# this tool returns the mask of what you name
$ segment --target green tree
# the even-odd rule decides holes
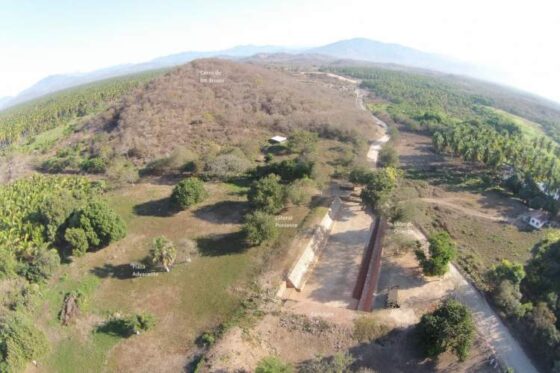
[[[3,372],[15,372],[22,371],[26,364],[30,361],[38,358],[45,354],[48,350],[48,342],[46,337],[43,332],[36,328],[34,324],[22,315],[15,312],[0,317],[0,357],[1,355],[0,370]]]
[[[254,182],[251,187],[248,194],[249,202],[257,209],[259,209],[271,214],[277,213],[284,207],[285,193],[284,187],[280,184],[280,177],[274,174],[270,174]]]
[[[49,278],[59,266],[60,262],[60,258],[57,251],[54,249],[47,249],[45,246],[40,248],[35,248],[29,251],[20,269],[20,274],[27,278],[30,282],[40,282]]]
[[[446,351],[451,350],[458,357],[460,361],[464,361],[467,357],[474,338],[474,325],[471,312],[467,307],[455,300],[451,299],[445,301],[432,313],[423,315],[418,327],[421,345],[425,350],[427,357],[435,358]]]
[[[293,153],[302,154],[309,154],[315,152],[318,140],[318,135],[317,133],[301,130],[295,130],[291,135],[288,141],[288,146],[289,150]]]
[[[256,211],[247,215],[246,215],[243,229],[247,242],[252,245],[258,245],[266,241],[272,240],[276,239],[279,233],[274,217],[262,211]]]
[[[97,247],[104,247],[110,243],[121,239],[126,236],[126,227],[123,220],[108,206],[105,203],[98,200],[95,200],[90,202],[83,208],[74,213],[70,218],[69,228],[75,228],[82,229],[85,233],[89,244],[88,248]]]
[[[495,284],[499,284],[505,280],[509,281],[513,284],[519,285],[525,277],[525,271],[522,264],[518,263],[513,263],[506,259],[504,259],[500,264],[493,266],[490,272],[490,276],[492,280]]]
[[[448,263],[455,257],[456,253],[455,245],[451,238],[447,232],[440,232],[431,235],[428,240],[429,244],[429,257],[427,257],[423,250],[419,249],[415,252],[418,259],[423,269],[424,274],[431,276],[440,276],[446,273],[448,269]]]
[[[304,179],[299,179],[291,183],[286,189],[286,196],[289,201],[295,205],[306,205],[310,203],[313,196],[317,191],[316,183],[312,180],[307,178],[302,178]]]
[[[86,232],[80,228],[69,228],[65,230],[64,240],[69,244],[72,251],[72,254],[76,256],[80,256],[86,253],[89,247],[89,244]]]
[[[361,192],[361,196],[363,203],[370,206],[375,209],[379,208],[388,201],[393,192],[397,186],[398,178],[398,173],[396,169],[392,167],[386,167],[374,171],[368,178],[366,186]]]
[[[378,164],[382,167],[390,167],[399,168],[399,155],[392,142],[384,145],[380,151],[378,157]]]
[[[152,246],[150,252],[150,259],[153,264],[163,266],[167,273],[169,272],[171,267],[175,261],[177,255],[177,251],[174,244],[164,236],[160,236],[153,239]]]
[[[276,356],[269,356],[264,358],[259,361],[255,370],[255,373],[289,373],[294,372],[292,368],[289,364],[285,363]]]
[[[182,210],[186,209],[195,204],[201,202],[206,199],[208,195],[204,187],[204,183],[200,179],[196,178],[188,178],[179,182],[174,188],[171,196],[171,200],[174,205],[175,206]]]

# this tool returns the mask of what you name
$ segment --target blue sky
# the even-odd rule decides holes
[[[386,42],[393,42],[499,69],[507,75],[510,84],[560,101],[560,50],[557,39],[560,34],[560,11],[554,1],[537,0],[529,1],[476,0],[464,1],[426,0],[396,0],[388,1],[366,0],[325,0],[239,1],[113,0],[81,1],[59,0],[0,0],[0,96],[13,95],[45,76],[58,73],[82,72],[117,64],[140,62],[164,55],[189,50],[217,50],[243,44],[301,46],[313,46],[353,37],[364,37]]]

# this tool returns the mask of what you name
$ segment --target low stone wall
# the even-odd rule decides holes
[[[289,287],[296,288],[299,292],[303,287],[307,279],[309,271],[315,263],[320,253],[324,247],[327,241],[335,219],[339,212],[342,203],[340,198],[336,197],[331,204],[329,209],[315,230],[311,238],[306,247],[288,274],[286,284]]]

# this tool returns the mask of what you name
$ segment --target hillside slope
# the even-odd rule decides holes
[[[187,146],[198,152],[204,151],[209,144],[229,145],[273,134],[286,134],[295,129],[313,129],[328,137],[357,136],[364,137],[373,130],[371,117],[357,107],[353,90],[349,88],[343,92],[320,82],[259,66],[215,59],[205,59],[194,61],[155,79],[146,86],[125,97],[121,102],[90,121],[87,128],[96,133],[105,132],[109,134],[108,141],[117,153],[132,155],[141,160],[152,159],[166,154],[180,146]]]

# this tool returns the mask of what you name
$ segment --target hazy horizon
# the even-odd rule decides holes
[[[269,45],[300,48],[319,46],[342,40],[360,37],[387,43],[393,43],[471,63],[492,71],[500,71],[505,78],[493,80],[560,102],[560,52],[554,48],[556,35],[560,34],[560,16],[554,5],[544,1],[512,2],[498,1],[488,4],[478,0],[465,3],[430,1],[419,3],[401,0],[388,4],[360,0],[341,3],[331,0],[321,2],[292,0],[264,4],[253,0],[233,3],[220,0],[211,4],[199,0],[186,3],[175,0],[159,3],[144,1],[85,1],[77,3],[67,0],[54,3],[42,0],[25,3],[9,0],[0,6],[0,21],[3,25],[0,40],[3,57],[0,61],[0,96],[13,96],[49,75],[79,73],[122,64],[145,62],[155,58],[185,51],[215,51],[242,45]]]

